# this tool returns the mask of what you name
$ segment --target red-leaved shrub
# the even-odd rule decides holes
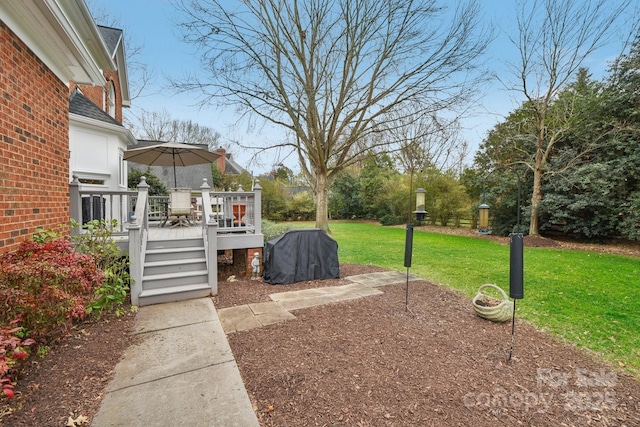
[[[74,252],[71,242],[63,238],[41,243],[32,241],[24,242],[17,251],[2,255],[0,259],[0,327],[5,327],[15,319],[21,319],[19,324],[23,329],[24,333],[40,342],[44,342],[58,335],[61,329],[68,327],[74,320],[83,318],[86,312],[85,308],[92,299],[95,291],[102,283],[103,273],[96,266],[92,257]]]
[[[19,327],[14,327],[10,329],[4,328],[0,328],[0,387],[5,396],[11,399],[14,395],[13,374],[18,363],[26,358],[28,354],[24,348],[34,343],[34,339],[29,339],[23,340],[15,335],[22,329]],[[19,320],[14,320],[10,324],[16,324]]]

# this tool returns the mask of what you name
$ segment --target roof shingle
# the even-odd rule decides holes
[[[77,89],[75,89],[72,94],[69,100],[69,112],[74,114],[112,124],[122,126],[122,124],[109,115],[87,98]]]

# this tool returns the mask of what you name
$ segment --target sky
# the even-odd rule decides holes
[[[112,22],[116,22],[123,29],[133,45],[141,46],[141,52],[136,58],[137,62],[145,63],[153,77],[141,96],[133,99],[130,113],[137,114],[141,108],[150,111],[166,110],[173,119],[190,120],[214,129],[222,135],[222,144],[233,146],[232,141],[239,141],[250,146],[256,141],[278,141],[283,135],[273,127],[250,131],[244,125],[237,125],[239,116],[229,109],[218,109],[213,107],[199,108],[196,104],[197,94],[175,94],[165,87],[169,78],[177,78],[200,69],[199,58],[193,47],[183,42],[175,21],[176,12],[169,0],[86,0],[95,17],[107,14]],[[488,132],[523,101],[522,94],[505,91],[498,80],[488,84],[473,115],[463,120],[462,136],[475,152]],[[507,30],[513,20],[503,0],[482,0],[485,20],[498,23],[498,33],[488,53],[489,62],[499,67],[510,58],[515,58],[517,52],[505,36],[499,33],[500,29]],[[283,153],[270,153],[262,156],[258,162],[250,162],[252,153],[235,148],[230,148],[235,160],[255,176],[269,171],[280,162],[295,171],[299,170],[295,156],[282,158]],[[595,78],[601,78],[605,73],[608,62],[616,58],[619,52],[619,46],[610,45],[600,51],[585,63]],[[472,160],[472,155],[468,160],[469,165]]]

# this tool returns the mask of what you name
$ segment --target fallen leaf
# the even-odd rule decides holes
[[[67,423],[64,427],[77,427],[81,426],[88,425],[89,421],[87,417],[81,415],[74,419],[70,416],[68,418]]]

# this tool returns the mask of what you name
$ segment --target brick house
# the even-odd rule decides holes
[[[83,165],[82,157],[69,164],[75,153],[70,148],[70,130],[74,122],[79,129],[90,130],[98,140],[101,136],[109,141],[111,137],[119,144],[136,141],[121,125],[123,107],[129,102],[126,74],[120,75],[117,64],[124,65],[124,50],[110,50],[103,31],[94,22],[84,0],[21,0],[0,2],[0,253],[11,251],[30,237],[37,228],[54,229],[57,225],[69,225],[70,213],[69,182],[72,173],[79,169],[90,174],[103,166]],[[94,109],[92,117],[86,109],[70,113],[70,95],[79,93],[78,100],[85,99],[102,111],[103,116]],[[103,175],[114,176],[114,171],[102,170]],[[69,233],[68,227],[61,227],[62,233]],[[126,186],[126,169],[123,173]]]

